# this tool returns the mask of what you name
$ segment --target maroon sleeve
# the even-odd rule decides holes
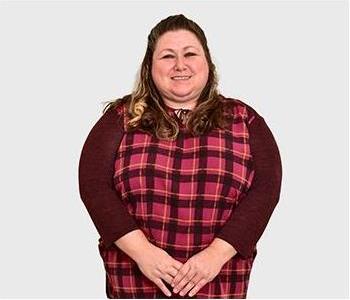
[[[79,163],[79,188],[80,196],[94,224],[104,243],[107,247],[111,246],[115,241],[125,234],[135,229],[139,229],[133,218],[128,212],[126,207],[121,201],[120,197],[115,189],[113,181],[115,157],[123,134],[122,119],[115,108],[106,111],[92,128],[83,146]]]
[[[257,242],[260,238],[266,227],[275,207],[279,200],[282,176],[282,168],[280,154],[275,140],[272,133],[264,120],[260,115],[256,115],[255,119],[248,125],[250,140],[250,146],[253,159],[253,164],[255,171],[253,181],[248,191],[240,201],[227,222],[216,237],[221,238],[230,243],[236,250],[241,255],[245,258],[252,256]]]

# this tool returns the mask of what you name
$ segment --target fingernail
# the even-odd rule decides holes
[[[174,287],[176,285],[173,283],[171,283],[171,286]]]
[[[178,291],[178,289],[176,288],[172,291],[175,293],[179,292]]]
[[[167,296],[170,297],[172,295],[170,291],[168,294],[167,292]]]

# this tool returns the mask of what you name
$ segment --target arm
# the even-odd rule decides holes
[[[120,198],[115,189],[113,181],[115,156],[123,134],[122,127],[122,120],[115,109],[109,109],[96,123],[90,132],[83,146],[79,163],[79,190],[81,199],[86,207],[91,218],[105,245],[108,247],[125,234],[134,230],[139,229],[134,219],[128,212],[126,207],[122,203]]]
[[[274,209],[278,202],[280,193],[282,174],[282,169],[281,160],[277,144],[269,128],[262,117],[257,115],[248,127],[250,135],[250,146],[253,157],[253,163],[255,170],[254,178],[251,186],[248,192],[236,207],[228,221],[213,241],[217,246],[219,240],[222,245],[221,249],[227,253],[230,251],[230,243],[232,256],[237,252],[245,258],[250,257],[253,253],[255,246],[265,229]],[[224,241],[228,243],[222,243]]]
[[[127,233],[116,241],[115,240],[115,245],[116,245],[124,252],[136,262],[138,263],[140,258],[147,252],[150,248],[151,243],[148,241],[142,230],[138,229]]]

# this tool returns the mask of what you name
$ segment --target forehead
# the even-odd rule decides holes
[[[201,44],[195,34],[187,30],[177,30],[175,31],[169,31],[160,36],[156,43],[155,52],[159,52],[166,49],[181,50],[186,47],[191,46],[201,49],[203,49]]]

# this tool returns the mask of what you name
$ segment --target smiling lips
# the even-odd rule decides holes
[[[187,80],[191,78],[193,76],[173,76],[175,77],[171,77],[171,79],[176,80]]]

